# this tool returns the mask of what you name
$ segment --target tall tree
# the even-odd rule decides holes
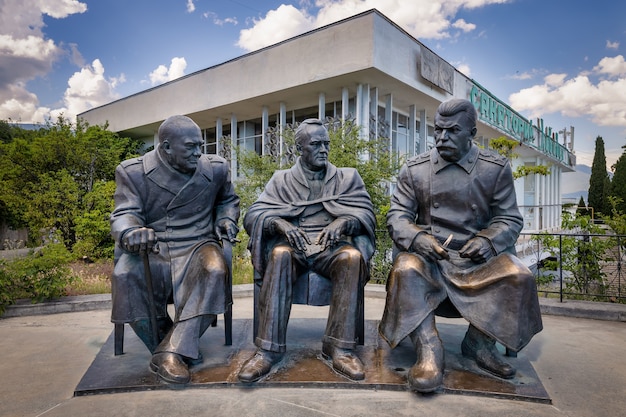
[[[601,213],[608,215],[610,214],[610,208],[608,202],[608,190],[610,186],[610,182],[606,168],[606,160],[604,142],[602,136],[597,136],[595,144],[595,150],[591,173],[588,195],[588,201],[589,207],[593,208],[596,215]]]
[[[623,146],[624,151],[613,166],[613,177],[611,191],[611,195],[618,199],[616,207],[621,213],[626,214],[626,146]]]

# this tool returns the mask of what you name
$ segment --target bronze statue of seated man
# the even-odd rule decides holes
[[[115,207],[110,219],[112,235],[116,242],[114,271],[112,277],[112,322],[117,323],[128,323],[152,353],[150,368],[165,382],[183,384],[190,381],[189,365],[200,360],[199,339],[218,314],[223,313],[232,302],[228,285],[229,268],[224,258],[220,239],[234,240],[238,231],[239,201],[230,179],[229,164],[220,156],[200,154],[203,140],[200,128],[189,117],[173,115],[162,123],[158,131],[159,143],[156,148],[143,156],[122,162],[116,169]],[[166,309],[169,299],[174,302],[175,316],[172,321]]]
[[[369,276],[368,264],[374,249],[375,218],[370,197],[358,172],[351,168],[337,168],[328,161],[330,142],[328,131],[319,119],[307,119],[300,124],[296,131],[296,146],[301,155],[292,168],[275,173],[256,202],[251,205],[244,218],[244,226],[250,237],[250,247],[255,274],[263,280],[258,303],[259,319],[258,332],[254,342],[258,350],[243,366],[238,375],[242,382],[253,382],[268,374],[274,365],[281,360],[286,350],[286,332],[291,308],[294,282],[304,271],[313,271],[332,281],[332,294],[328,320],[323,340],[322,355],[331,361],[334,369],[351,379],[360,380],[364,378],[363,364],[354,352],[356,345],[357,297],[359,286],[364,286]]]
[[[387,217],[387,227],[398,250],[387,285],[387,300],[379,332],[392,348],[409,335],[416,349],[417,361],[408,374],[409,387],[419,392],[433,392],[443,384],[444,350],[435,325],[435,315],[464,317],[470,324],[461,346],[463,355],[475,361],[479,367],[501,378],[513,378],[517,371],[502,358],[495,346],[496,340],[515,353],[523,348],[542,327],[535,280],[531,272],[515,255],[515,244],[523,225],[522,217],[518,210],[511,169],[507,159],[487,150],[480,149],[472,142],[476,132],[476,110],[468,100],[454,99],[440,104],[435,117],[435,147],[430,151],[409,159],[400,172]]]

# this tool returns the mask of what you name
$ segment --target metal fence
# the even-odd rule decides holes
[[[539,294],[550,295],[558,295],[561,302],[565,298],[626,303],[626,282],[622,266],[626,258],[625,252],[626,235],[577,233],[522,233],[517,244],[518,255],[531,269],[537,278]]]

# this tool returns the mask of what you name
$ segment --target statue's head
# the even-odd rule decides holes
[[[318,119],[306,119],[297,128],[295,134],[296,147],[301,156],[301,162],[304,167],[313,171],[319,171],[326,168],[330,146],[330,141],[328,132],[322,121]]]
[[[201,131],[199,127],[193,120],[188,117],[180,115],[176,115],[168,118],[161,124],[158,130],[159,146],[160,153],[173,168],[181,172],[188,174],[195,172],[198,161],[201,155],[201,148],[203,141]]]
[[[472,141],[477,132],[476,125],[477,116],[476,109],[470,101],[463,99],[451,99],[440,104],[435,115],[435,145],[440,155],[445,161],[456,162],[463,158],[469,151],[471,147]]]

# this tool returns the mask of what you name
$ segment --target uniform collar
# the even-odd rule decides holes
[[[443,159],[440,155],[436,148],[431,149],[431,165],[435,173],[437,173],[443,169],[450,165],[458,165],[463,169],[469,174],[473,169],[476,164],[478,157],[479,149],[476,145],[472,143],[469,151],[462,159],[457,162],[450,162]]]

